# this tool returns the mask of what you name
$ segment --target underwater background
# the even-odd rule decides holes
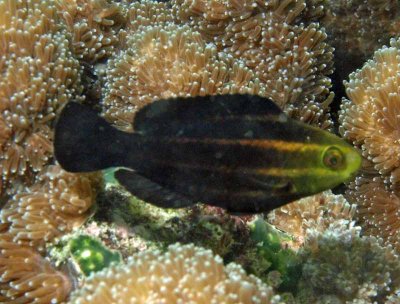
[[[210,0],[132,1],[81,0],[0,0],[0,265],[0,303],[371,303],[400,303],[400,19],[400,2],[395,0]],[[54,159],[53,142],[55,120],[65,104],[72,100],[89,105],[120,130],[131,132],[134,116],[140,109],[158,99],[235,93],[255,94],[271,99],[289,116],[341,136],[359,150],[363,157],[362,167],[356,178],[340,188],[305,198],[265,214],[234,216],[220,208],[199,204],[193,207],[174,210],[159,208],[137,199],[115,181],[112,170],[97,173],[75,174],[64,171]]]

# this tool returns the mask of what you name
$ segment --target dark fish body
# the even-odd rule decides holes
[[[135,195],[144,200],[159,206],[177,208],[200,202],[222,207],[232,212],[250,213],[268,211],[297,199],[334,187],[350,177],[360,166],[360,157],[356,151],[339,138],[329,133],[289,118],[270,100],[256,96],[246,95],[221,95],[201,97],[181,98],[157,101],[141,109],[135,117],[134,134],[118,131],[88,107],[75,103],[69,103],[63,110],[57,123],[55,137],[55,155],[62,167],[71,172],[84,172],[104,169],[110,167],[124,167],[130,169],[119,169],[116,173],[117,180]],[[326,164],[326,154],[339,158],[340,164]]]

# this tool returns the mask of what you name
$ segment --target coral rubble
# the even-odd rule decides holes
[[[97,202],[97,212],[89,222],[81,229],[83,233],[99,238],[108,246],[113,249],[118,249],[125,258],[139,251],[154,248],[163,249],[172,243],[178,242],[184,244],[189,244],[196,240],[196,245],[210,249],[216,254],[220,255],[226,261],[236,261],[241,260],[241,264],[247,268],[247,264],[252,262],[247,259],[245,249],[249,244],[249,229],[246,222],[252,220],[252,215],[246,218],[233,216],[219,208],[207,206],[196,206],[189,209],[165,209],[146,203],[135,198],[128,192],[115,185],[100,193]]]

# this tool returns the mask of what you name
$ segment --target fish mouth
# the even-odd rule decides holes
[[[353,149],[346,154],[346,159],[347,169],[349,173],[349,179],[351,179],[355,178],[357,174],[361,167],[362,161],[362,157],[358,151],[354,149]]]
[[[351,173],[350,174],[346,182],[348,182],[352,181],[357,177],[358,171],[357,169],[356,171],[354,171]]]

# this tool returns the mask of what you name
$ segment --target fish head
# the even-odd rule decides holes
[[[296,158],[298,163],[298,167],[292,166],[292,174],[288,174],[290,181],[292,192],[302,196],[310,195],[321,192],[325,190],[333,188],[344,182],[350,181],[354,178],[360,167],[362,162],[362,157],[358,151],[344,140],[335,135],[325,131],[317,130],[315,136],[310,140],[310,144],[305,146]]]

